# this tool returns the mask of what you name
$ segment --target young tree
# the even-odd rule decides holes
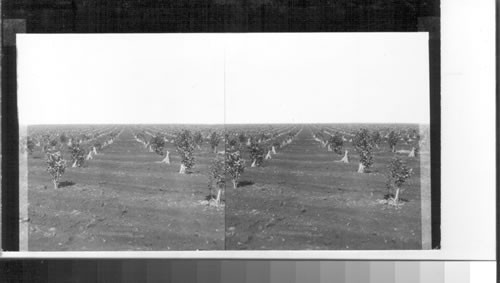
[[[101,150],[103,147],[103,145],[99,142],[95,142],[91,147],[89,150],[95,155],[99,155],[97,151],[97,150]],[[71,147],[78,146],[79,146],[79,143],[77,142],[73,142],[75,143],[72,143]]]
[[[260,143],[264,142],[267,138],[267,136],[263,133],[262,132],[259,136],[258,141]]]
[[[392,199],[396,205],[399,202],[403,184],[411,177],[412,173],[412,169],[409,169],[400,158],[394,157],[388,166],[387,182],[386,185],[390,195],[392,195]]]
[[[406,133],[405,135],[404,133],[401,137],[405,144],[408,144],[412,142],[412,140],[410,136],[410,134]]]
[[[93,145],[96,149],[97,150],[101,150],[103,147],[103,145],[99,142],[98,141],[93,144]]]
[[[419,133],[415,133],[413,136],[413,138],[416,143],[420,143],[421,137]]]
[[[210,167],[209,182],[208,188],[209,186],[209,200],[215,199],[217,205],[221,204],[220,203],[222,191],[225,189],[225,161],[223,156],[217,155],[212,162]],[[214,186],[217,191],[216,195],[213,194]]]
[[[159,134],[154,136],[153,136],[149,142],[150,145],[152,150],[159,155],[163,156],[164,154],[165,140],[163,136]]]
[[[167,149],[164,159],[162,161],[158,161],[155,163],[161,163],[170,164],[170,159],[169,155],[170,153]]]
[[[238,137],[240,144],[244,144],[245,143],[247,139],[244,133],[242,132],[241,132]]]
[[[342,154],[343,140],[341,135],[337,133],[336,132],[333,136],[332,135],[328,141],[328,145],[332,148],[334,152],[338,154]]]
[[[420,152],[420,142],[418,141],[414,143],[414,157],[415,157],[419,156]]]
[[[89,160],[93,159],[92,152],[93,151],[89,150],[86,157],[85,156],[85,160]]]
[[[358,173],[365,173],[367,169],[371,167],[373,163],[372,150],[372,143],[368,129],[360,129],[356,134],[353,140],[353,143],[357,152],[359,153],[360,157],[360,161],[358,171]]]
[[[59,139],[62,144],[66,144],[68,142],[68,138],[65,133],[62,133],[59,137]]]
[[[60,151],[56,151],[58,152],[48,152],[47,155],[47,172],[51,175],[55,190],[59,187],[59,183],[60,179],[64,173],[66,168],[66,161],[64,160],[62,155]]]
[[[412,143],[412,149],[409,155],[409,157],[415,157],[419,156],[420,152],[420,148],[421,144],[420,136],[418,133],[414,133],[413,136],[414,139]],[[415,129],[414,131],[416,131]]]
[[[371,138],[373,143],[377,149],[378,149],[382,140],[382,137],[379,131],[377,130],[375,130],[372,134]]]
[[[238,139],[235,137],[233,137],[227,136],[226,140],[226,144],[227,146],[226,150],[235,150],[238,146]]]
[[[343,157],[340,161],[341,162],[345,163],[349,163],[349,157],[348,153],[349,154],[348,150],[346,150]]]
[[[214,153],[217,153],[217,147],[219,144],[221,140],[221,138],[219,134],[216,133],[218,132],[213,131],[210,137],[210,144],[212,149]]]
[[[142,132],[140,132],[136,134],[136,138],[141,141],[144,142],[146,139],[145,134]]]
[[[49,144],[51,140],[51,139],[50,135],[46,134],[44,134],[43,136],[42,134],[41,140],[42,144],[46,145],[50,145]]]
[[[266,153],[265,160],[269,160],[272,159],[271,153],[271,149],[268,148],[267,155]]]
[[[27,137],[26,147],[29,154],[32,154],[34,150],[35,146],[35,142],[34,142],[33,138],[29,137]]]
[[[399,135],[394,131],[391,131],[388,136],[388,143],[390,147],[392,152],[396,152],[396,151],[395,147],[399,139]]]
[[[241,154],[239,150],[235,151],[229,152],[226,152],[226,171],[227,173],[231,178],[233,184],[233,188],[236,189],[237,187],[238,182],[241,175],[244,171],[244,167],[245,161],[241,158]]]
[[[71,148],[70,148],[72,160],[72,167],[79,167],[83,166],[85,159],[85,150],[79,145],[81,144],[73,144]]]
[[[194,150],[194,140],[193,136],[189,130],[183,130],[176,136],[175,143],[177,151],[181,158],[181,163],[179,173],[184,175],[188,171],[193,167],[195,163],[195,159],[193,154]]]
[[[271,150],[273,154],[277,154],[276,149],[279,149],[280,147],[280,143],[277,141],[275,141],[272,145]]]
[[[258,143],[256,142],[252,142],[249,148],[250,155],[252,162],[251,167],[261,166],[263,162],[264,158],[264,150],[262,146]]]
[[[194,135],[194,142],[196,145],[198,150],[202,149],[201,148],[201,146],[203,142],[203,136],[201,132],[199,131],[197,131]]]
[[[412,147],[411,151],[409,152],[408,157],[410,157],[414,158],[416,155],[416,147]]]
[[[85,134],[81,134],[77,140],[77,143],[81,143],[89,139],[89,138],[90,137]]]
[[[51,150],[55,150],[56,146],[57,148],[58,142],[56,139],[52,139],[49,143],[49,146],[53,149]]]

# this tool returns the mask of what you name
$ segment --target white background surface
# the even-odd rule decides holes
[[[67,35],[24,34],[17,37],[20,124],[127,124],[214,123],[407,123],[429,124],[428,33],[280,33],[274,34],[170,34],[116,35],[99,34]]]
[[[495,1],[462,1],[443,0],[442,5],[442,108],[442,172],[442,252],[440,256],[449,258],[494,260],[496,251],[495,208],[496,201],[495,122]]]
[[[182,258],[188,257],[205,258],[271,258],[362,259],[389,259],[490,260],[495,260],[495,204],[496,200],[495,189],[495,74],[494,23],[495,1],[451,0],[442,0],[442,162],[442,249],[438,251],[351,251],[291,252],[253,251],[188,252],[94,253],[4,253],[3,256],[14,257],[69,257],[73,256],[86,257],[121,257],[132,256],[153,258],[157,257]]]
[[[226,122],[231,123],[404,123],[429,124],[429,116],[428,33],[321,33],[281,34],[245,34],[231,35],[226,44]]]

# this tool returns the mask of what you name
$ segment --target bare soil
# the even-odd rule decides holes
[[[167,147],[171,154],[171,165],[159,164],[163,157],[147,151],[140,143],[135,141],[131,130],[127,128],[113,143],[81,168],[68,168],[62,179],[60,188],[55,190],[46,169],[44,154],[37,150],[29,157],[28,166],[29,234],[29,251],[80,251],[145,250],[215,250],[224,248],[224,206],[217,207],[209,205],[204,200],[208,194],[207,183],[208,166],[213,154],[209,153],[208,147],[196,152],[197,164],[192,173],[184,175],[178,174],[180,163],[172,144]],[[69,160],[70,152],[64,152],[64,157]]]
[[[228,188],[226,192],[226,249],[237,250],[314,250],[336,250],[359,249],[367,250],[402,249],[421,249],[421,231],[420,168],[419,159],[400,156],[414,171],[414,175],[409,180],[401,197],[405,200],[399,208],[381,203],[387,193],[385,172],[387,166],[394,155],[386,145],[374,151],[374,165],[370,173],[357,173],[359,158],[349,143],[345,147],[350,153],[350,164],[335,162],[343,156],[328,151],[312,138],[312,128],[306,126],[293,142],[259,168],[246,168],[237,189]]]

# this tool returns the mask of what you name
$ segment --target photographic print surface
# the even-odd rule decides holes
[[[20,125],[27,125],[27,135],[22,137],[26,143],[26,151],[21,155],[27,162],[27,197],[29,217],[27,249],[31,251],[56,251],[215,250],[224,248],[224,211],[223,200],[216,183],[210,184],[210,169],[215,153],[206,140],[213,133],[219,138],[223,130],[223,50],[210,48],[207,43],[193,38],[149,37],[91,36],[33,36],[19,40],[19,79]]]
[[[244,158],[251,164],[241,176],[236,189],[226,191],[226,249],[269,249],[298,250],[359,249],[364,250],[377,249],[421,249],[423,237],[422,230],[427,224],[422,222],[426,212],[422,210],[423,202],[422,196],[430,197],[429,169],[428,128],[413,124],[321,124],[283,125],[275,124],[231,127],[235,133],[245,133],[251,144],[242,150]]]
[[[248,36],[232,45],[227,53],[226,80],[226,131],[246,144],[235,147],[247,162],[237,187],[226,191],[226,249],[305,250],[370,250],[430,248],[430,205],[429,98],[427,34],[423,33],[403,34],[310,34],[299,36]]]
[[[27,35],[18,38],[19,119],[21,128],[20,189],[21,215],[27,215],[21,231],[24,250],[37,251],[244,250],[344,250],[430,249],[430,170],[428,37],[426,33],[401,33],[397,34],[341,34],[111,35]]]

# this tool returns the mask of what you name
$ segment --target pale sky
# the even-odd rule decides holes
[[[20,124],[49,124],[144,123],[201,123],[205,124],[240,123],[429,123],[428,33],[289,33],[285,34],[102,34],[72,35],[23,34],[17,36],[18,56],[18,91]]]

